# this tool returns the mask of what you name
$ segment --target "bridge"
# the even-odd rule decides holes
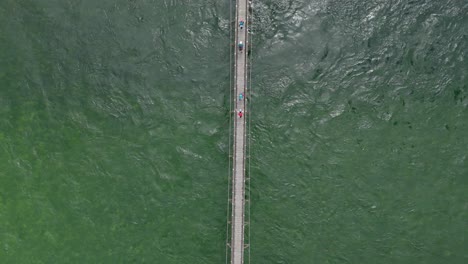
[[[230,255],[231,264],[243,264],[246,258],[250,264],[250,253],[247,258],[244,254],[245,250],[250,244],[245,241],[249,239],[250,232],[246,233],[246,226],[250,223],[246,220],[246,203],[250,197],[250,193],[246,191],[246,179],[247,136],[249,113],[247,104],[249,96],[248,84],[249,70],[248,60],[251,47],[249,41],[249,7],[252,0],[232,0],[236,2],[234,39],[231,37],[234,47],[233,57],[234,61],[232,94],[231,98],[232,102],[231,108],[234,107],[233,119],[232,172],[230,199],[228,205],[228,212],[231,212],[230,221],[228,225],[228,238],[230,230],[230,241],[227,245],[226,263],[228,259],[227,255]],[[243,28],[239,27],[242,20],[243,22]],[[247,216],[250,219],[250,214],[248,209]],[[242,50],[239,45],[242,42],[243,45]]]

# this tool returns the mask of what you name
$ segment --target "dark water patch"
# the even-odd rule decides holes
[[[460,2],[398,1],[394,2],[382,1],[323,1],[308,5],[318,9],[306,9],[311,19],[296,28],[301,34],[278,39],[266,29],[262,45],[264,49],[257,59],[257,89],[255,122],[262,122],[262,130],[256,132],[257,155],[253,183],[259,193],[252,227],[258,246],[254,256],[258,263],[295,261],[301,263],[334,261],[339,262],[396,262],[409,258],[414,263],[462,262],[466,258],[459,243],[463,244],[463,236],[457,234],[462,230],[464,213],[460,210],[463,206],[459,195],[465,191],[460,181],[466,171],[464,151],[460,144],[465,142],[459,128],[466,127],[465,116],[464,92],[455,87],[464,87],[466,66],[463,56],[465,20],[460,15],[464,7]],[[451,201],[459,201],[448,206],[441,201]],[[284,52],[290,47],[295,47],[295,52]],[[308,54],[299,59],[297,54]],[[272,235],[279,239],[271,242]],[[442,239],[446,246],[439,246]],[[273,18],[262,17],[263,21]],[[297,76],[291,79],[284,76]],[[269,259],[274,250],[275,256]]]

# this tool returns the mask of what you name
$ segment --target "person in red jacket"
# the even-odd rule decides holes
[[[240,109],[238,114],[239,118],[242,118],[243,114],[242,109]]]

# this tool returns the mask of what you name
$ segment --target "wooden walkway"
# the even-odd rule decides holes
[[[232,191],[231,202],[232,200],[231,229],[231,264],[240,264],[244,263],[244,256],[245,240],[244,236],[245,210],[245,198],[246,144],[246,115],[248,115],[247,102],[247,57],[249,45],[248,44],[248,0],[236,0],[236,21],[234,58],[234,108],[236,112],[234,118],[233,164]],[[244,21],[244,28],[240,29],[239,24],[240,20]],[[244,50],[240,51],[238,45],[242,41]],[[242,111],[243,116],[239,118],[239,111]],[[240,98],[241,93],[243,98]]]

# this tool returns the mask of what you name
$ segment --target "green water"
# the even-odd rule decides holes
[[[227,182],[229,145],[229,1],[117,0],[113,1],[1,0],[0,8],[0,263],[225,263]],[[467,160],[468,148],[468,3],[463,0],[420,1],[297,0],[255,0],[254,15],[252,96],[251,100],[252,136],[252,209],[250,250],[252,263],[468,263],[468,165]]]

